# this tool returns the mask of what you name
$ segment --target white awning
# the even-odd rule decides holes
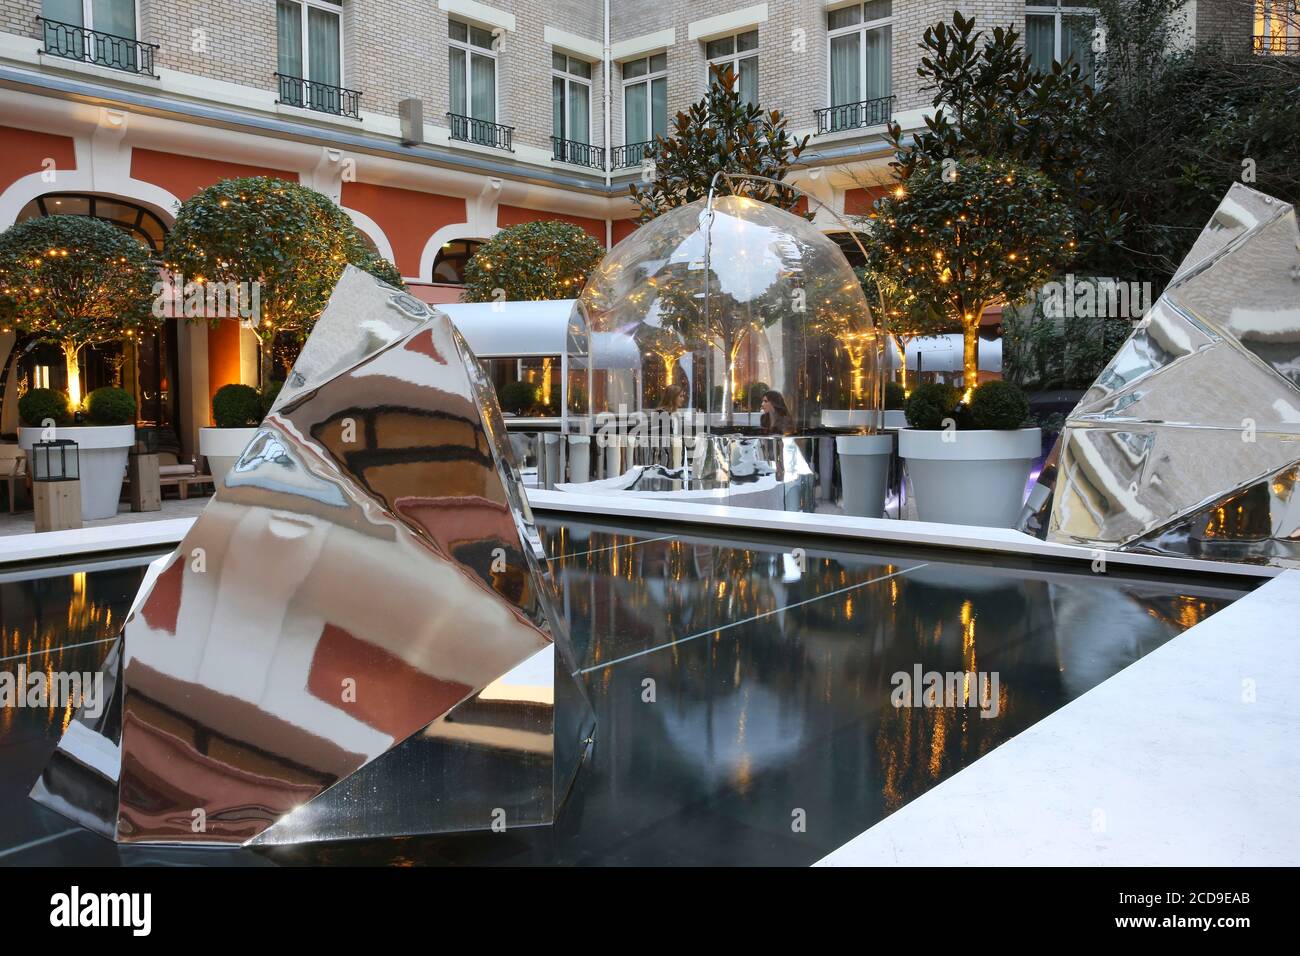
[[[448,315],[478,358],[517,358],[561,355],[565,353],[567,328],[575,299],[547,301],[514,301],[487,303],[448,303],[433,306]]]
[[[963,337],[960,333],[918,338],[909,341],[906,348],[908,371],[961,373],[963,363]],[[1000,338],[992,340],[981,338],[979,344],[979,370],[990,373],[1000,373],[1002,369],[1002,342]],[[899,356],[896,347],[890,347],[889,352],[891,369],[899,368]]]

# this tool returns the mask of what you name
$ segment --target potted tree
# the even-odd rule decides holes
[[[914,390],[905,407],[909,427],[899,431],[899,455],[905,460],[920,520],[944,523],[1012,528],[1019,518],[1030,469],[1040,450],[1041,433],[1038,427],[1024,427],[1029,417],[1029,405],[1020,389],[1007,381],[988,381],[976,387],[968,404],[961,403],[961,392],[948,384],[925,384]]]
[[[199,450],[207,458],[209,471],[215,482],[221,482],[256,434],[264,412],[262,396],[251,386],[240,384],[226,384],[217,390],[212,399],[212,415],[214,427],[204,427],[199,429]]]
[[[93,391],[86,397],[83,422],[75,423],[71,405],[64,393],[51,389],[30,389],[19,401],[20,430],[18,442],[30,457],[33,445],[38,442],[65,439],[77,442],[82,490],[81,499],[83,520],[110,518],[117,513],[129,451],[135,440],[136,402],[129,393],[117,387],[104,387]]]

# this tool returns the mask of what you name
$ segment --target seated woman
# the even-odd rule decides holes
[[[762,435],[791,435],[795,430],[795,423],[786,405],[783,395],[779,391],[771,390],[764,393],[761,405],[762,415],[760,421]]]

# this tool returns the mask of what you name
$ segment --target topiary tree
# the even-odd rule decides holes
[[[53,216],[28,219],[0,233],[0,319],[30,336],[59,343],[65,357],[69,398],[75,408],[82,402],[79,356],[83,348],[133,336],[153,323],[151,304],[158,268],[149,251],[133,238],[103,220],[80,216]]]
[[[500,390],[499,403],[505,411],[518,415],[526,413],[537,401],[537,390],[535,385],[531,382],[519,380],[507,384]]]
[[[538,301],[575,298],[582,290],[589,276],[604,256],[604,248],[597,240],[578,226],[557,219],[525,223],[503,229],[482,244],[465,267],[465,302],[518,301]]]
[[[956,420],[958,406],[961,400],[961,393],[954,387],[941,383],[928,383],[919,386],[914,390],[904,406],[906,419],[910,427],[919,429],[934,430],[942,428],[946,419]]]
[[[249,322],[259,340],[262,384],[270,383],[272,348],[277,333],[285,331],[306,336],[322,311],[345,266],[351,264],[395,286],[404,284],[396,267],[375,253],[342,209],[324,195],[299,184],[272,177],[248,177],[223,180],[203,190],[181,204],[164,250],[165,265],[183,281],[203,286],[211,282],[257,284],[258,314]]]
[[[109,426],[135,424],[137,407],[134,397],[122,388],[111,386],[107,386],[92,390],[86,398],[87,420],[92,425]]]
[[[52,420],[56,426],[67,425],[73,419],[67,395],[57,390],[45,388],[29,389],[19,400],[18,407],[20,422],[27,427],[42,427],[46,420]]]
[[[809,142],[809,136],[797,141],[787,130],[787,118],[778,110],[767,111],[742,99],[732,67],[711,67],[710,86],[706,96],[675,117],[670,137],[658,137],[646,151],[647,159],[653,163],[653,177],[646,186],[631,185],[631,196],[641,209],[640,222],[646,222],[670,210],[706,197],[717,171],[757,174],[782,182]],[[785,209],[793,209],[799,197],[792,191],[760,183],[737,183],[737,188],[745,194]],[[733,186],[724,179],[716,185],[719,195],[732,194]]]
[[[1022,390],[1014,384],[1006,381],[992,380],[981,384],[974,389],[967,410],[970,427],[977,429],[1012,430],[1022,427],[1030,416],[1029,404]]]
[[[978,333],[982,314],[992,304],[1021,302],[1059,272],[1075,256],[1076,243],[1073,216],[1054,185],[1042,174],[1006,161],[979,159],[958,164],[917,166],[902,188],[878,201],[872,232],[882,252],[881,268],[917,297],[918,307],[937,314],[937,319],[962,329],[964,341],[963,368],[966,394],[976,386],[978,370]]]
[[[251,427],[259,424],[262,418],[262,400],[257,390],[248,385],[231,383],[220,387],[213,396],[212,403],[213,420],[216,428],[234,428]]]

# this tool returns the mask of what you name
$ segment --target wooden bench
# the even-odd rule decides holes
[[[215,483],[212,475],[189,474],[191,475],[164,475],[159,478],[160,487],[174,486],[178,488],[179,498],[187,501],[190,484],[212,484],[215,493]]]

